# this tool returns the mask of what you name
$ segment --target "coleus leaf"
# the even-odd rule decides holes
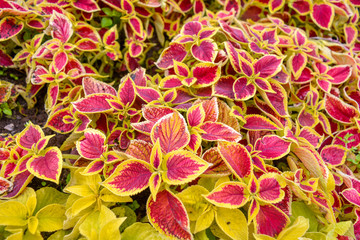
[[[150,163],[150,157],[153,146],[152,144],[142,140],[138,139],[134,140],[131,140],[130,144],[126,150],[125,153],[137,159],[145,161],[149,163]]]
[[[219,148],[213,147],[215,148],[211,148],[204,152],[202,158],[206,161],[211,164],[209,167],[203,174],[205,176],[211,177],[226,176],[231,174],[231,172],[222,158],[218,149]]]
[[[281,232],[287,225],[290,221],[288,216],[278,208],[272,205],[268,204],[259,204],[259,209],[257,214],[255,218],[254,224],[256,233],[261,234],[265,234],[269,236],[273,236],[273,237]]]
[[[68,133],[72,131],[75,127],[75,123],[71,122],[66,122],[65,124],[64,120],[65,118],[70,119],[74,118],[73,117],[69,109],[67,108],[66,108],[55,112],[50,115],[47,121],[46,126],[53,130],[59,133]]]
[[[224,161],[231,171],[238,179],[249,178],[251,178],[250,177],[252,173],[253,167],[250,154],[244,146],[240,144],[236,143],[223,142],[219,142],[218,148],[221,156]]]
[[[96,1],[90,0],[76,0],[71,2],[74,7],[85,12],[90,13],[95,12],[100,10],[99,6],[97,5]]]
[[[156,195],[156,201],[150,196],[147,203],[147,213],[150,223],[160,232],[170,237],[178,239],[191,240],[193,239],[192,235],[190,232],[190,222],[185,208],[181,201],[173,194],[167,190],[163,190]]]
[[[93,129],[86,129],[84,133],[84,137],[85,138],[80,141],[76,142],[76,148],[79,154],[83,157],[87,159],[93,159],[91,160],[100,159],[107,149],[107,145],[105,145],[106,137],[101,131]]]
[[[20,32],[21,32],[24,26],[24,23],[22,22],[18,22],[15,17],[11,17],[7,16],[9,17],[4,17],[0,22],[0,41],[4,41],[11,38],[15,36]]]
[[[340,122],[345,124],[349,124],[353,122],[354,118],[358,117],[359,116],[359,112],[352,106],[344,102],[338,98],[330,94],[326,94],[325,99],[325,109],[328,114],[334,119]]]
[[[311,17],[316,24],[321,28],[325,30],[329,30],[334,18],[335,14],[334,8],[331,5],[327,4],[314,4],[312,8],[311,15]]]
[[[202,137],[204,140],[211,141],[222,141],[237,142],[241,140],[242,139],[242,135],[238,132],[232,128],[225,124],[217,122],[206,122],[200,126],[200,128],[203,132]]]
[[[220,77],[220,71],[221,69],[217,65],[210,63],[199,63],[194,66],[191,71],[194,78],[196,78],[196,83],[192,86],[196,88],[209,86],[215,83]]]
[[[279,159],[283,157],[287,154],[289,153],[290,149],[291,142],[286,141],[276,135],[267,135],[257,140],[254,147],[255,151],[259,151],[258,156],[264,159],[269,160],[274,160]]]
[[[47,180],[54,182],[58,184],[62,168],[62,155],[60,150],[56,147],[49,147],[43,152],[39,154],[41,155],[35,156],[29,159],[26,164],[28,170],[37,177],[42,179]]]
[[[198,104],[193,106],[188,110],[187,115],[187,120],[190,127],[195,127],[200,125],[204,122],[205,118],[205,111],[202,105],[203,104]]]
[[[136,194],[146,189],[149,185],[149,180],[152,174],[151,168],[150,164],[144,161],[140,160],[131,159],[123,162],[118,165],[115,170],[102,184],[105,187],[115,194],[121,196],[128,196]]]
[[[134,84],[130,76],[126,76],[120,85],[118,91],[118,97],[121,101],[121,103],[125,106],[131,106],[134,102],[136,97],[135,88]]]
[[[345,147],[338,145],[330,145],[323,147],[320,154],[325,163],[327,163],[333,166],[338,166],[344,164],[346,159],[347,154],[346,153],[347,151]]]
[[[277,73],[281,70],[281,68],[282,58],[278,57],[274,55],[266,55],[257,60],[254,65],[254,70],[255,74],[259,74],[258,76],[261,78],[268,78],[275,75]]]
[[[34,175],[30,173],[30,172],[26,170],[18,174],[12,179],[13,185],[13,186],[12,190],[1,196],[3,199],[7,199],[16,197],[23,192],[23,191],[26,187],[31,181],[33,179]]]
[[[233,90],[235,95],[235,99],[238,100],[243,101],[247,100],[251,98],[255,95],[256,92],[256,88],[254,84],[250,83],[248,83],[247,78],[243,77],[239,77],[235,82],[233,86]]]
[[[205,196],[206,199],[210,202],[219,207],[234,208],[238,208],[244,206],[249,200],[250,194],[245,183],[239,182],[226,182],[221,184],[212,191],[212,192]]]
[[[191,48],[191,52],[194,58],[202,62],[214,62],[216,55],[217,45],[213,42],[209,40],[203,40],[198,43],[200,44],[193,44]]]
[[[248,130],[253,130],[257,131],[262,130],[266,130],[275,131],[280,129],[277,125],[267,118],[263,116],[259,115],[247,115],[244,117],[246,122],[242,127]]]
[[[183,148],[189,143],[190,139],[190,134],[187,128],[187,125],[184,118],[178,113],[173,113],[166,115],[157,121],[153,127],[151,131],[151,138],[154,143],[159,140],[161,148],[164,153],[169,153],[169,152]]]
[[[176,43],[172,43],[171,45],[162,52],[158,60],[155,64],[161,69],[167,69],[173,66],[174,62],[172,61],[175,60],[179,62],[181,62],[186,58],[187,54],[187,52],[185,48],[180,44]]]
[[[68,17],[56,11],[53,11],[53,13],[49,21],[49,25],[51,28],[51,33],[52,37],[58,39],[63,43],[64,43],[68,42],[71,37],[73,33],[73,27],[71,22]]]
[[[281,186],[277,179],[276,173],[270,173],[262,175],[258,180],[259,184],[259,189],[256,196],[264,202],[269,203],[277,203],[281,201],[284,198],[285,194],[283,190],[282,191]]]
[[[182,150],[178,150],[168,153],[165,157],[163,162],[164,170],[165,170],[162,175],[162,179],[167,183],[171,185],[178,185],[190,182],[199,176],[208,168],[210,164],[194,154],[188,151]]]
[[[24,130],[17,136],[16,141],[19,146],[28,150],[31,150],[35,144],[36,144],[45,136],[40,126],[36,125],[35,125],[30,122]]]
[[[117,94],[115,89],[111,86],[105,83],[95,79],[91,77],[84,77],[82,81],[82,85],[86,96],[87,95],[98,93],[101,93],[110,94],[114,96],[118,95]]]
[[[71,102],[76,110],[82,113],[99,113],[103,112],[112,111],[112,109],[108,101],[109,100],[115,100],[114,96],[110,94],[100,93],[94,93],[96,94],[91,94],[86,96],[86,97],[75,102]]]

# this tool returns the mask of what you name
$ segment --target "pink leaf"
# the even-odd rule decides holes
[[[214,122],[206,122],[200,127],[205,133],[202,134],[202,138],[205,140],[210,141],[222,141],[237,142],[241,140],[242,138],[241,134],[226,124]]]
[[[156,202],[151,195],[146,206],[148,218],[153,227],[162,233],[175,239],[191,240],[193,239],[192,235],[190,231],[190,222],[186,210],[184,206],[178,198],[173,194],[167,190],[163,190],[156,195]]]

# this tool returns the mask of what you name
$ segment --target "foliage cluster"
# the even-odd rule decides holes
[[[45,135],[43,128],[30,122],[17,134],[0,136],[0,237],[8,239],[122,239],[234,239],[278,240],[307,239],[360,239],[360,182],[359,178],[360,112],[360,60],[359,13],[360,1],[325,0],[321,1],[299,0],[222,0],[214,1],[192,0],[42,0],[12,1],[0,0],[0,66],[21,69],[26,72],[26,86],[0,80],[0,111],[9,116],[20,95],[30,108],[35,106],[40,89],[46,88],[45,108],[48,114],[45,126],[58,134],[67,134],[67,138],[60,147],[48,145],[53,135]],[[40,186],[36,191],[28,186],[34,178],[66,185],[61,192],[53,188]],[[146,216],[141,216],[132,202],[141,193],[146,195]],[[70,172],[66,184],[61,177],[63,172]]]

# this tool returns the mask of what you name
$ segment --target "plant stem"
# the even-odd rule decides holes
[[[71,154],[62,154],[63,158],[68,159],[78,159],[80,156],[79,155]]]

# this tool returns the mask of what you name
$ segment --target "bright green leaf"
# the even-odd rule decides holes
[[[101,19],[101,26],[104,28],[112,26],[113,22],[111,18],[110,18],[105,17]]]
[[[25,226],[27,223],[27,208],[22,203],[15,201],[9,201],[0,204],[0,225],[15,226]]]

